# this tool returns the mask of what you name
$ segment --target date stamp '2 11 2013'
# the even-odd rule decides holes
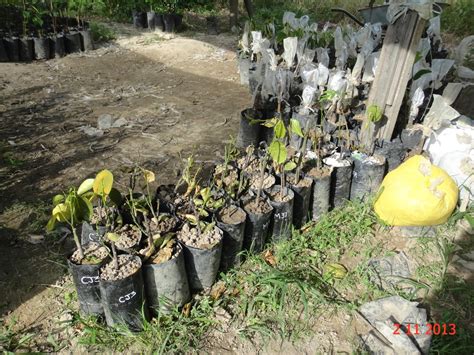
[[[437,336],[439,335],[443,336],[448,335],[456,335],[456,324],[452,323],[445,324],[433,323],[435,324],[428,323],[423,327],[418,324],[402,324],[394,323],[395,329],[393,332],[394,335],[400,335],[402,331],[409,336],[424,335],[433,335]]]

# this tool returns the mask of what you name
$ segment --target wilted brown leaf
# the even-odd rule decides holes
[[[182,310],[182,314],[187,317],[191,314],[190,313],[192,306],[191,302],[188,303],[187,303],[183,306]]]
[[[277,263],[277,261],[274,255],[273,254],[272,250],[267,250],[264,254],[263,256],[265,261],[271,266],[275,267]]]
[[[213,285],[210,292],[210,296],[215,300],[219,299],[224,293],[226,290],[225,284],[223,281],[219,281]]]

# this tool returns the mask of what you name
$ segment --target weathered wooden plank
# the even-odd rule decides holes
[[[394,24],[389,25],[384,41],[381,54],[376,68],[375,79],[369,94],[368,105],[376,105],[382,109],[384,116],[382,120],[376,124],[366,121],[363,123],[361,137],[363,146],[370,150],[372,149],[375,138],[390,140],[392,136],[406,89],[408,81],[410,80],[417,47],[426,24],[425,20],[420,18],[417,13],[413,11],[409,11],[406,15],[397,20]]]

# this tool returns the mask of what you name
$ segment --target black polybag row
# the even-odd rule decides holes
[[[79,31],[72,30],[64,34],[62,33],[52,34],[48,36],[36,37],[25,37],[19,38],[14,36],[10,37],[0,38],[0,62],[29,62],[33,60],[45,60],[64,57],[66,54],[77,53],[94,49],[93,37],[89,29],[83,29]]]

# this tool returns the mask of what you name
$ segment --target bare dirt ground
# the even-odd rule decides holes
[[[174,183],[183,158],[195,152],[197,161],[214,161],[222,155],[224,142],[237,133],[240,112],[250,101],[248,89],[240,85],[235,60],[236,37],[230,35],[208,36],[196,34],[168,37],[150,33],[140,33],[130,27],[119,26],[120,36],[118,40],[93,51],[52,60],[25,64],[1,63],[0,68],[0,212],[0,313],[16,320],[16,327],[46,333],[57,320],[59,304],[64,301],[63,276],[65,271],[64,259],[58,248],[57,258],[44,243],[35,244],[35,234],[44,234],[44,226],[41,222],[48,207],[43,204],[50,197],[104,168],[108,168],[121,178],[120,168],[137,163],[154,171],[159,183]],[[90,137],[82,131],[90,126],[96,128],[100,115],[111,115],[113,120],[122,119],[123,127],[106,129],[101,137]]]

